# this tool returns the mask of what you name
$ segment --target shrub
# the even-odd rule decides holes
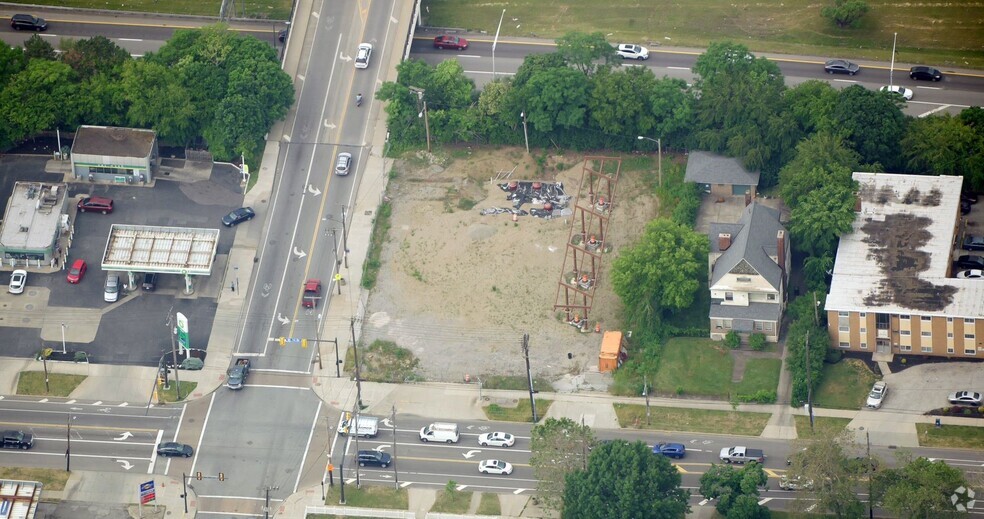
[[[827,349],[825,356],[824,362],[830,364],[835,364],[841,360],[843,356],[843,352],[838,349]]]
[[[683,395],[685,391],[684,390],[683,386],[677,386],[676,391],[676,393],[679,397],[679,395]]]
[[[749,339],[749,345],[752,350],[757,351],[763,351],[766,347],[767,344],[765,335],[757,332],[752,334]]]
[[[739,334],[733,330],[726,335],[724,341],[725,345],[734,350],[740,348],[741,344],[741,338]]]
[[[751,394],[739,394],[734,397],[735,401],[743,403],[750,403],[771,404],[776,402],[777,398],[777,392],[774,390],[765,390],[763,389]]]

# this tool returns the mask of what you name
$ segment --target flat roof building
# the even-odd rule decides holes
[[[5,266],[51,266],[52,259],[56,256],[57,240],[59,233],[68,228],[67,201],[67,192],[66,185],[62,183],[16,182],[10,199],[7,204],[0,232],[0,251]]]

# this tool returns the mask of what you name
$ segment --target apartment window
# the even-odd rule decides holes
[[[928,322],[932,320],[932,317],[930,316],[924,316],[926,315],[920,317],[921,321],[926,322]]]
[[[966,355],[974,355],[976,354],[976,350],[973,348],[965,348],[964,353]]]
[[[929,331],[921,331],[921,336],[924,337],[931,337],[931,332]]]
[[[766,295],[768,301],[775,301],[776,299],[776,294],[770,293],[768,293],[767,296]]]
[[[954,348],[952,346],[948,346],[947,351],[948,354],[953,354],[954,352]]]
[[[900,351],[905,352],[910,352],[913,350],[912,349],[911,345],[901,345],[900,347]]]
[[[898,317],[902,320],[910,320],[910,315],[906,314],[903,314]]]
[[[861,342],[860,345],[860,349],[865,350],[867,350],[867,343],[865,342]]]
[[[728,301],[732,301],[734,300],[734,296],[733,292],[726,292],[725,295],[725,300]]]
[[[909,336],[911,335],[911,331],[909,330],[901,330],[901,332],[900,332],[902,336]]]
[[[973,318],[964,318],[964,323],[967,324],[971,325],[975,324],[975,319]]]
[[[849,326],[839,326],[839,331],[842,332],[849,332]]]
[[[974,340],[975,338],[975,334],[973,333],[965,333],[964,335],[964,339]]]
[[[861,312],[860,314],[859,312],[859,317],[864,318],[866,317],[866,313],[865,312]]]
[[[861,334],[865,334],[866,333],[866,329],[865,327],[861,327],[859,331]]]
[[[947,337],[948,339],[952,339],[954,336],[953,332],[947,332]]]
[[[845,341],[840,341],[839,343],[839,347],[842,348],[850,348],[850,343]]]
[[[932,353],[933,349],[932,346],[922,346],[920,350],[924,353]]]
[[[946,320],[946,322],[951,323],[953,322],[953,318],[951,317],[947,317]]]

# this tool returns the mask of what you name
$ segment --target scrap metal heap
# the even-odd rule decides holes
[[[588,331],[588,318],[599,279],[602,272],[602,254],[610,250],[606,242],[610,218],[614,207],[616,190],[621,164],[621,158],[605,157],[585,157],[578,193],[572,214],[571,227],[557,293],[554,310],[564,310],[566,322],[582,331]]]

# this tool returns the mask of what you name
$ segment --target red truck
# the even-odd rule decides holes
[[[322,288],[320,280],[316,279],[309,279],[305,282],[304,291],[302,298],[302,306],[306,308],[313,308],[317,307],[318,302],[321,298],[321,290]]]

